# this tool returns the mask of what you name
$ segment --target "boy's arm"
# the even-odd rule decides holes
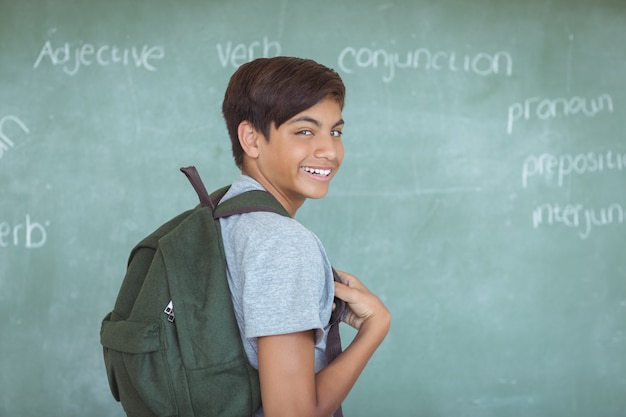
[[[349,311],[344,321],[359,331],[348,347],[330,364],[316,375],[314,369],[314,332],[310,331],[273,336],[260,337],[258,341],[258,352],[263,408],[266,417],[297,416],[307,417],[319,416],[328,417],[335,411],[346,397],[369,360],[386,335],[390,324],[390,314],[381,301],[353,276],[345,273],[338,272],[343,283],[335,283],[335,295],[348,303]]]

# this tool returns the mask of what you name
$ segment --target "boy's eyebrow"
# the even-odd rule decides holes
[[[300,122],[308,122],[314,124],[319,127],[322,125],[320,121],[312,117],[308,116],[303,116],[296,119],[291,120],[288,124],[292,124]],[[332,127],[334,128],[341,125],[344,125],[345,123],[343,119],[339,119]]]

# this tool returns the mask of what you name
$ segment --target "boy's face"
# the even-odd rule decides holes
[[[272,122],[269,141],[262,138],[259,142],[259,154],[256,162],[260,178],[256,178],[263,186],[279,200],[292,215],[304,202],[306,198],[321,198],[328,192],[329,184],[341,165],[344,155],[344,149],[342,139],[343,120],[340,106],[333,99],[325,99],[320,102],[289,119],[278,128]]]

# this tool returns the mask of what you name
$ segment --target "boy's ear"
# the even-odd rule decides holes
[[[260,134],[252,124],[248,121],[242,121],[238,127],[238,136],[240,144],[245,154],[249,157],[254,158],[258,158],[259,151],[258,142],[260,138]]]

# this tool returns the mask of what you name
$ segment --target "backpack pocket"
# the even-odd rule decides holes
[[[187,370],[187,377],[191,401],[195,416],[252,416],[261,404],[261,397],[258,373],[246,360],[236,359],[229,363],[225,363],[203,369]],[[242,383],[247,380],[247,384]]]
[[[172,416],[177,414],[176,402],[172,382],[172,378],[168,365],[166,354],[166,345],[161,322],[157,321],[150,323],[127,321],[110,321],[110,314],[102,321],[101,336],[101,344],[103,345],[105,365],[111,391],[115,399],[121,402],[127,414],[134,416],[152,416],[161,415]]]

